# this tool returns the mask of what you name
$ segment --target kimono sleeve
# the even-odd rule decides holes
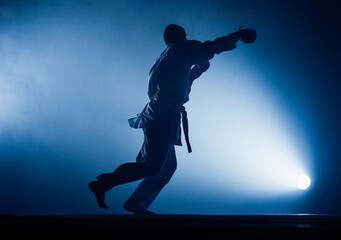
[[[214,42],[212,41],[201,42],[193,40],[191,40],[186,44],[186,48],[185,50],[188,56],[188,57],[190,64],[194,65],[195,64],[199,64],[207,61],[213,58],[214,56]]]
[[[207,61],[213,58],[215,53],[216,54],[220,54],[222,52],[228,51],[232,50],[237,47],[236,43],[240,38],[240,33],[239,32],[235,32],[230,34],[226,36],[220,37],[216,39],[213,41],[209,41],[201,42],[193,40],[189,41],[186,47],[187,52],[191,64],[199,64]]]

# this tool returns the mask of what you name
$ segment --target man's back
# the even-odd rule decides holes
[[[192,64],[189,60],[189,58],[187,49],[192,41],[186,41],[179,43],[173,44],[167,47],[162,53],[151,69],[149,77],[149,89],[148,93],[150,98],[154,95],[156,91],[160,90],[161,91],[170,93],[176,96],[180,99],[184,99],[184,97],[188,94],[188,90],[190,86],[190,72]]]

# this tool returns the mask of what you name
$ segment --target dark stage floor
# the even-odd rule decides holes
[[[200,237],[214,239],[295,239],[326,239],[331,236],[336,239],[341,236],[341,216],[321,215],[167,215],[145,216],[123,215],[64,215],[32,216],[0,215],[0,227],[2,236],[9,236],[13,237],[18,236],[30,236],[55,237],[62,236],[63,238],[72,236],[83,237],[104,237],[114,239],[136,238],[141,239],[162,239],[174,237],[178,238],[183,237],[190,237],[190,239]]]

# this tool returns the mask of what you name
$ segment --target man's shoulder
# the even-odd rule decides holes
[[[202,44],[200,41],[194,40],[185,40],[185,41],[171,45],[170,47],[166,49],[165,53],[165,57],[167,55],[177,55],[179,54],[183,56],[184,55],[190,55],[194,52],[197,52],[200,48]]]
[[[195,46],[201,44],[201,42],[196,40],[187,40],[183,41],[181,43],[177,43],[172,45],[171,48],[174,47],[186,47]]]
[[[184,40],[184,45],[189,46],[196,46],[201,44],[201,42],[197,40],[186,40],[185,42]]]
[[[196,40],[186,40],[180,43],[176,44],[175,44],[171,47],[174,49],[182,49],[186,51],[186,49],[191,50],[189,49],[198,48],[196,47],[200,46],[201,42]]]

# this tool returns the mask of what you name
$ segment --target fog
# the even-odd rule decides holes
[[[252,1],[243,1],[239,4],[235,3],[216,1],[90,1],[16,1],[2,2],[0,6],[0,106],[0,214],[55,214],[126,213],[121,206],[139,182],[116,187],[107,194],[107,202],[110,208],[106,211],[98,208],[87,186],[100,173],[113,171],[120,164],[134,160],[142,144],[143,136],[142,131],[129,128],[127,119],[136,115],[147,102],[148,71],[165,46],[162,37],[163,30],[170,23],[181,24],[187,31],[189,39],[210,40],[237,30],[240,25],[255,28],[258,32],[259,37],[254,45],[239,44],[236,50],[216,56],[211,62],[211,67],[193,86],[190,101],[187,105],[193,153],[188,155],[185,147],[177,147],[178,169],[170,183],[165,188],[151,208],[159,213],[189,213],[212,214],[245,213],[293,213],[305,211],[306,193],[293,188],[295,183],[290,181],[300,174],[306,173],[314,177],[315,171],[307,124],[303,120],[309,115],[303,83],[297,82],[295,87],[286,86],[287,90],[283,90],[282,85],[294,76],[302,82],[306,82],[305,70],[299,69],[293,62],[298,63],[301,59],[286,55],[286,47],[281,49],[282,44],[272,42],[269,36],[279,36],[275,29],[285,17],[283,13],[271,22],[267,21],[280,13],[284,3],[270,4],[266,1],[257,4]],[[219,11],[219,3],[225,8]],[[278,55],[278,51],[284,54],[282,58]],[[303,54],[310,49],[301,49]],[[288,88],[293,93],[288,96]]]

